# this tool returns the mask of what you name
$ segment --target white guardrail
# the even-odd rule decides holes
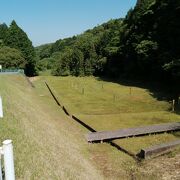
[[[4,180],[3,177],[4,179],[2,172],[2,162],[5,162],[4,163],[4,168],[5,176],[5,180],[15,180],[14,162],[13,155],[13,149],[12,140],[5,140],[4,142],[3,140],[3,145],[4,146],[0,147],[0,180]],[[3,118],[3,112],[2,99],[0,95],[0,97],[0,118]],[[1,160],[3,159],[3,161]]]
[[[2,156],[4,159],[4,166],[5,176],[5,180],[15,180],[14,162],[13,155],[13,149],[12,140],[5,140],[4,142],[3,140],[3,145],[4,146],[0,147],[0,180],[3,180],[2,171]]]

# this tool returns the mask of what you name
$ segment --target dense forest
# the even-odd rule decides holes
[[[56,41],[55,43],[43,45],[36,48],[36,51],[39,58],[38,65],[39,70],[53,69],[52,73],[55,75],[65,76],[70,75],[78,76],[99,75],[105,75],[110,76],[116,74],[119,70],[118,68],[114,69],[116,66],[116,61],[118,61],[118,57],[120,44],[120,34],[122,30],[123,21],[121,18],[116,20],[112,20],[99,26],[98,26],[91,30],[88,30],[82,34],[77,36]]]
[[[180,23],[180,0],[138,0],[135,7],[128,12],[125,18],[121,19],[115,19],[86,31],[82,34],[68,38],[57,40],[55,43],[47,44],[34,48],[31,42],[24,31],[18,27],[14,20],[9,27],[5,24],[0,24],[0,64],[2,64],[6,67],[19,67],[24,68],[27,75],[31,76],[36,74],[36,69],[39,71],[50,69],[53,75],[62,76],[66,76],[70,75],[77,76],[87,76],[91,75],[115,78],[123,77],[126,78],[137,78],[152,81],[157,81],[162,82],[172,87],[177,95],[180,93]]]
[[[20,68],[25,70],[26,75],[30,76],[37,75],[36,68],[36,56],[34,47],[32,46],[32,42],[31,42],[26,34],[17,24],[14,19],[9,27],[5,24],[6,23],[0,24],[0,63],[3,67],[5,70],[6,68],[11,69]]]
[[[80,35],[69,38],[59,40],[52,44],[47,44],[36,48],[37,54],[39,58],[38,65],[39,70],[52,69],[52,73],[55,75],[65,76],[69,75],[80,76],[96,75],[117,78],[122,76],[125,77],[135,77],[147,80],[154,80],[164,82],[169,85],[173,86],[178,94],[180,91],[179,87],[180,77],[180,0],[138,0],[134,9],[130,9],[125,18],[112,20],[87,31]]]

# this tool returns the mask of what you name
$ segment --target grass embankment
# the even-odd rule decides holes
[[[41,93],[38,94],[39,91],[31,88],[23,76],[17,75],[0,75],[0,93],[3,99],[4,114],[4,118],[0,120],[0,142],[8,138],[13,140],[15,163],[16,179],[70,179],[75,179],[73,178],[82,179],[102,179],[101,175],[96,168],[87,157],[84,152],[87,147],[86,143],[81,136],[81,130],[74,122],[70,121],[58,108],[49,95],[49,93],[46,88],[42,89]]]
[[[131,157],[105,143],[103,144],[88,144],[85,139],[84,135],[89,132],[85,128],[68,118],[56,104],[49,93],[44,83],[45,78],[47,80],[60,100],[67,108],[72,113],[78,116],[85,122],[97,130],[103,130],[118,129],[122,127],[131,127],[140,125],[179,121],[179,116],[168,112],[169,104],[164,101],[158,101],[151,97],[147,90],[133,87],[130,97],[128,87],[106,82],[98,81],[93,78],[77,78],[37,77],[34,82],[36,89],[31,88],[22,76],[14,76],[0,76],[0,93],[3,98],[4,114],[4,118],[0,120],[0,141],[9,138],[13,140],[15,160],[16,175],[17,179],[109,179],[159,179],[159,177],[165,177],[167,178],[178,177],[179,155],[179,150],[175,151],[171,154],[148,161],[138,163]],[[131,151],[136,152],[142,147],[178,138],[179,134],[166,134],[121,140],[116,141]]]

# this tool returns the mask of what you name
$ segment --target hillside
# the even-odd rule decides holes
[[[86,31],[79,35],[63,39],[58,39],[55,43],[42,45],[43,46],[36,47],[36,52],[39,60],[38,61],[37,66],[40,71],[43,71],[47,69],[52,69],[52,74],[60,76],[74,75],[75,76],[103,75],[114,76],[113,71],[114,73],[113,66],[115,69],[114,63],[118,59],[112,59],[116,58],[119,48],[120,38],[120,34],[122,30],[123,24],[123,19],[113,19],[109,21]],[[111,63],[110,58],[112,61]]]
[[[23,76],[17,75],[0,75],[0,93],[3,99],[4,114],[4,118],[0,120],[0,141],[2,141],[9,138],[13,140],[15,161],[16,178],[19,179],[71,179],[75,177],[79,179],[89,179],[90,177],[94,179],[102,179],[102,177],[91,161],[88,158],[84,152],[87,147],[84,139],[80,134],[84,131],[67,118],[64,115],[56,106],[49,95],[47,89],[42,88],[41,94],[31,88]]]
[[[130,156],[106,143],[102,144],[88,144],[84,136],[88,131],[76,122],[66,116],[53,100],[44,83],[44,79],[49,81],[56,93],[60,93],[60,99],[64,92],[63,101],[72,105],[67,107],[73,112],[77,113],[91,126],[97,129],[109,129],[139,125],[137,120],[133,125],[130,118],[136,118],[144,121],[144,124],[161,122],[158,113],[153,113],[146,123],[146,113],[141,112],[142,107],[139,103],[138,109],[131,109],[139,113],[122,114],[128,121],[126,122],[121,120],[115,115],[111,115],[112,119],[112,123],[107,123],[106,118],[110,115],[104,115],[92,116],[95,110],[88,108],[88,115],[86,108],[82,109],[81,115],[78,107],[84,107],[80,100],[79,106],[75,105],[72,98],[82,96],[77,90],[74,92],[76,96],[71,92],[72,97],[67,99],[65,92],[59,91],[55,85],[57,80],[65,83],[63,87],[69,82],[62,79],[39,77],[32,79],[35,85],[35,89],[30,86],[23,76],[19,75],[0,75],[0,92],[3,99],[4,113],[4,117],[0,122],[0,138],[1,142],[5,139],[12,139],[14,147],[15,165],[16,175],[17,179],[74,179],[75,176],[78,179],[118,179],[120,175],[124,179],[130,179],[134,177],[141,179],[145,177],[149,179],[158,179],[159,176],[165,177],[178,177],[177,168],[173,167],[179,164],[178,158],[179,156],[179,149],[170,154],[148,161],[138,162]],[[133,146],[133,151],[137,152],[142,145],[146,147],[151,144],[170,141],[179,137],[178,133],[173,134],[164,134],[157,136],[150,136],[143,138],[116,141],[121,145],[131,151]],[[168,103],[156,101],[149,97],[149,101],[156,104],[159,109],[153,107],[163,115],[164,122],[178,121],[179,116],[165,111],[169,107]],[[110,83],[104,85],[105,91],[103,97],[112,87],[116,93],[118,86]],[[86,86],[91,88],[95,82],[90,79],[86,81]],[[87,103],[90,100],[81,98],[83,103]],[[147,111],[151,110],[151,106],[147,107],[143,110]],[[97,106],[96,111],[100,113],[101,108]],[[137,89],[135,92],[144,91],[146,97],[147,96],[144,90]],[[97,103],[105,100],[96,98]],[[127,89],[123,86],[120,87],[123,92]],[[99,86],[94,86],[98,91]],[[71,80],[78,82],[78,79]],[[166,168],[166,173],[163,172]],[[127,98],[125,96],[121,98]],[[71,99],[73,103],[70,103]],[[119,125],[119,119],[121,122]]]
[[[179,94],[180,88],[179,84],[180,78],[180,53],[179,45],[180,30],[179,32],[180,24],[179,18],[180,12],[180,0],[138,0],[133,10],[131,8],[124,19],[115,19],[86,31],[82,34],[68,38],[58,40],[53,44],[41,46],[36,48],[39,57],[38,66],[41,71],[48,69],[51,69],[53,75],[62,76],[66,76],[70,75],[77,76],[86,76],[93,75],[117,78],[121,77],[142,79],[148,81],[158,81],[169,86],[173,97],[177,99]]]
[[[180,179],[180,133],[179,129],[180,117],[180,0],[137,0],[136,5],[128,11],[123,18],[112,19],[91,29],[86,30],[81,34],[57,40],[56,42],[42,45],[35,48],[28,36],[18,25],[14,19],[9,26],[0,23],[0,97],[2,97],[4,118],[0,119],[0,143],[7,139],[12,139],[14,150],[15,174],[17,180],[60,180],[72,179],[85,180],[159,180]],[[92,23],[94,17],[97,21],[104,5],[100,4],[89,1],[98,11],[98,15],[89,7],[87,3],[77,2],[71,7],[65,5],[66,1],[53,3],[49,1],[48,3],[23,3],[15,3],[18,8],[14,8],[12,3],[2,9],[6,11],[7,7],[12,13],[5,13],[10,16],[14,11],[18,20],[25,29],[31,30],[31,37],[35,37],[39,41],[44,42],[47,38],[52,39],[51,32],[56,32],[58,36],[69,33],[70,28],[75,31],[79,19],[74,16],[81,9],[80,13],[85,13],[85,8],[89,8],[88,18],[93,12],[92,21],[82,15],[83,22]],[[149,159],[142,156],[144,149],[160,146],[164,148],[169,143],[177,143],[177,146],[154,157],[149,153]],[[105,15],[111,10],[115,14],[115,9],[108,6]],[[96,139],[88,139],[90,131],[92,136],[97,136]],[[59,26],[63,32],[57,32],[55,24]],[[63,29],[64,25],[68,25],[68,31]],[[169,126],[164,131],[160,128],[164,126]],[[119,7],[119,11],[123,11],[124,7]],[[25,25],[19,18],[24,18]],[[67,14],[61,17],[61,12]],[[28,20],[24,17],[28,13]],[[47,35],[45,29],[51,34]],[[123,4],[128,6],[128,1]],[[68,18],[71,14],[74,18]],[[47,10],[43,7],[48,5]]]

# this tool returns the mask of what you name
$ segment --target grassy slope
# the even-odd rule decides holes
[[[171,173],[177,176],[179,163],[179,152],[178,150],[167,156],[160,157],[146,162],[137,163],[134,159],[120,151],[106,144],[88,144],[85,139],[84,136],[88,131],[70,119],[66,117],[62,111],[58,108],[52,99],[44,84],[44,77],[37,78],[35,82],[36,88],[32,89],[27,83],[22,76],[0,76],[0,93],[3,97],[5,115],[4,119],[0,120],[0,138],[1,142],[5,139],[12,138],[15,150],[15,163],[17,179],[130,179],[134,178],[141,179],[159,179],[159,176],[171,177]],[[151,112],[150,106],[146,108],[146,112],[142,112],[143,105],[139,105],[139,109],[131,109],[131,113],[121,111],[122,118],[118,119],[120,115],[118,105],[113,115],[109,114],[111,110],[105,115],[104,107],[108,110],[108,106],[105,101],[107,95],[112,101],[110,93],[112,89],[119,93],[119,88],[115,89],[116,84],[104,83],[103,91],[105,91],[100,98],[102,101],[96,107],[96,112],[94,106],[86,108],[82,103],[87,102],[86,98],[96,105],[95,100],[100,101],[94,95],[87,97],[86,95],[89,85],[90,90],[89,94],[101,93],[102,83],[93,79],[89,78],[79,80],[75,78],[67,78],[46,77],[63,103],[67,106],[70,111],[85,119],[90,124],[89,117],[92,117],[92,123],[91,125],[97,129],[102,125],[100,129],[118,129],[116,128],[138,125],[144,121],[148,116],[147,112]],[[165,118],[164,122],[169,121],[175,121],[179,120],[179,116],[164,111],[170,106],[164,102],[158,102],[153,99],[148,103],[153,103],[153,113],[157,110],[163,114],[167,114],[167,119]],[[131,150],[136,145],[134,151],[142,145],[148,144],[146,140],[137,138],[135,143],[131,138],[129,141],[121,140],[124,146],[131,146]],[[149,120],[149,125],[155,119],[154,123],[159,122],[160,116],[158,113],[153,115]],[[85,94],[82,97],[81,89],[84,85],[80,88],[82,82],[86,84]],[[165,134],[163,138],[176,139],[174,135]],[[140,120],[136,124],[132,121],[133,117]],[[127,118],[127,122],[123,121],[125,113]],[[112,124],[107,117],[111,117]],[[96,116],[92,113],[96,114],[98,113],[101,115]],[[112,87],[106,89],[106,85]],[[156,143],[156,137],[152,143]],[[98,84],[98,87],[91,85]],[[80,87],[76,87],[78,82]],[[93,122],[95,116],[97,120]],[[98,106],[102,104],[103,108]],[[98,108],[103,109],[100,112]],[[140,92],[144,92],[140,88]],[[115,104],[113,99],[112,104]],[[128,108],[128,103],[125,108]]]
[[[77,129],[81,132],[81,128],[79,129],[75,123],[70,121],[64,115],[56,106],[49,96],[48,92],[44,88],[43,95],[45,96],[39,96],[39,94],[28,85],[23,76],[11,76],[0,76],[0,93],[3,98],[4,112],[5,117],[0,120],[0,139],[1,143],[5,139],[9,138],[13,140],[15,159],[16,177],[19,179],[74,179],[75,176],[78,179],[96,179],[94,178],[102,179],[100,174],[82,151],[87,148],[87,146]]]

